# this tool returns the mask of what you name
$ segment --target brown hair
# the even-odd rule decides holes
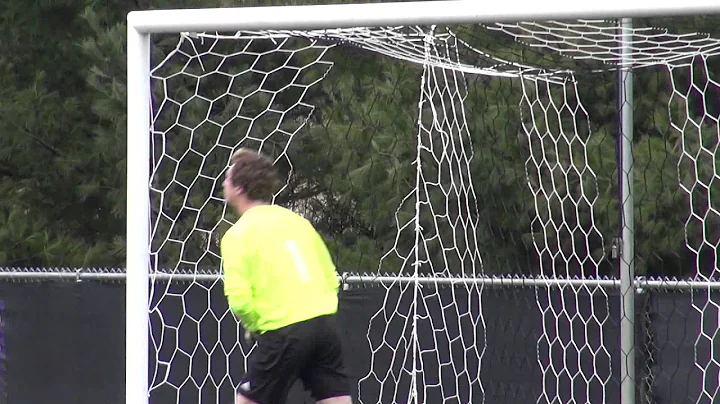
[[[233,155],[231,161],[232,165],[231,179],[233,186],[243,188],[249,199],[259,201],[269,201],[272,197],[278,186],[279,178],[278,172],[269,158],[257,152],[243,148],[236,151]]]

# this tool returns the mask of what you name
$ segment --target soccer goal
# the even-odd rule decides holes
[[[233,151],[245,146],[272,156],[285,181],[272,201],[292,208],[314,222],[329,244],[347,295],[360,289],[381,297],[368,318],[341,311],[347,322],[363,323],[363,335],[348,335],[360,359],[351,361],[358,403],[653,403],[666,386],[686,386],[683,402],[709,403],[720,398],[717,389],[720,355],[716,352],[719,305],[716,299],[720,218],[718,155],[720,125],[720,4],[715,0],[609,0],[594,2],[547,0],[543,1],[448,1],[141,11],[128,14],[127,63],[127,334],[126,403],[230,403],[252,347],[243,342],[241,327],[224,302],[218,240],[237,217],[224,203],[221,185]],[[658,338],[635,303],[654,289],[690,290],[696,324],[690,374],[657,359]],[[682,282],[666,282],[664,277],[691,278]]]

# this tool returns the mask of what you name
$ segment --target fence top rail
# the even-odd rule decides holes
[[[369,287],[376,286],[392,287],[416,283],[425,286],[501,287],[570,288],[601,288],[612,289],[620,287],[620,279],[608,277],[600,278],[555,278],[539,276],[513,275],[479,276],[475,277],[459,276],[455,277],[431,275],[386,274],[345,272],[338,276],[344,287],[363,286]],[[0,267],[0,281],[6,281],[110,281],[123,282],[126,278],[125,268],[97,268],[39,267],[22,268],[14,267]],[[698,277],[694,278],[651,277],[635,276],[635,287],[639,289],[720,289],[720,279]],[[222,281],[222,274],[216,270],[157,270],[150,273],[150,280],[155,281],[212,283]]]

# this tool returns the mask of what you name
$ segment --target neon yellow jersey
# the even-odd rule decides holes
[[[323,240],[309,221],[288,209],[275,205],[259,205],[251,208],[226,232],[221,241],[220,247],[223,260],[224,289],[230,308],[239,318],[245,329],[261,333],[322,315],[333,314],[337,311],[339,282],[333,261]]]

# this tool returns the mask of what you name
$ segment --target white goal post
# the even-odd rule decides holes
[[[447,1],[430,1],[331,5],[135,11],[127,15],[127,234],[126,371],[126,404],[147,404],[149,399],[149,306],[151,255],[149,249],[151,234],[150,197],[148,190],[152,159],[149,138],[151,131],[151,35],[173,33],[226,32],[244,30],[315,30],[360,27],[381,27],[418,25],[484,23],[571,19],[604,19],[630,17],[671,16],[715,14],[720,11],[718,0],[605,0],[601,1],[533,0],[508,1],[451,0]]]

